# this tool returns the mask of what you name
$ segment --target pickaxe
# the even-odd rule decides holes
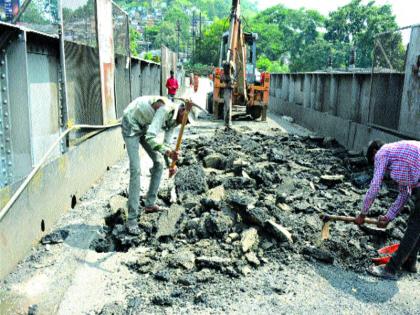
[[[345,216],[339,216],[324,214],[320,214],[320,218],[323,222],[321,233],[321,239],[324,240],[328,239],[330,234],[329,231],[329,226],[331,221],[340,221],[350,223],[354,223],[354,222],[356,218],[355,217]],[[364,222],[368,224],[372,224],[376,225],[379,221],[376,219],[365,218]]]

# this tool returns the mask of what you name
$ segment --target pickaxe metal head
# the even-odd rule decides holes
[[[326,240],[329,239],[330,233],[329,231],[330,219],[328,215],[323,215],[322,214],[321,219],[323,223],[321,233],[321,238],[322,240]]]

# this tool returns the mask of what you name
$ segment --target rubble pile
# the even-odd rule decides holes
[[[126,251],[135,246],[136,258],[128,263],[129,267],[139,273],[151,275],[157,281],[172,281],[186,286],[208,281],[215,272],[237,277],[251,273],[253,269],[274,260],[281,265],[303,260],[315,260],[360,271],[370,263],[370,257],[377,256],[376,249],[384,245],[397,242],[403,235],[407,210],[385,232],[372,226],[358,227],[352,224],[332,223],[330,240],[320,240],[321,222],[318,214],[356,215],[360,210],[363,197],[369,184],[371,171],[361,153],[348,152],[333,139],[315,136],[304,137],[288,135],[273,128],[270,134],[216,130],[213,137],[188,139],[183,144],[184,155],[179,164],[179,170],[174,179],[163,183],[159,195],[159,202],[167,209],[159,213],[141,215],[139,219],[141,233],[138,237],[128,234],[123,223],[127,211],[123,196],[114,196],[110,203],[111,214],[107,219],[102,234],[93,246],[98,252]],[[398,191],[387,181],[370,213],[374,216],[383,213],[393,201]],[[165,305],[171,302],[164,297],[155,297],[155,303]]]

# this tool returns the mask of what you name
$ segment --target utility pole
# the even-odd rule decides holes
[[[201,52],[201,50],[202,46],[201,48],[202,34],[202,15],[200,10],[199,19],[199,36],[198,43],[199,47],[198,45],[199,55]]]
[[[192,48],[192,61],[194,64],[195,56],[195,52],[196,36],[196,32],[195,28],[196,24],[195,11],[193,11],[192,26],[192,33],[193,37]]]
[[[178,19],[176,24],[177,26],[177,52],[178,58],[179,60],[180,44],[180,23]]]

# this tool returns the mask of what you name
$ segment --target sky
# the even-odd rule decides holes
[[[328,13],[350,2],[350,0],[279,0],[256,0],[259,9],[264,9],[278,4],[282,4],[288,8],[297,9],[301,8],[301,7],[309,9],[315,9],[324,15],[328,15]],[[397,23],[401,27],[416,24],[420,24],[420,1],[416,0],[376,0],[375,3],[381,5],[388,4],[392,5],[393,12],[396,16]],[[362,2],[366,3],[369,1],[365,0]]]

